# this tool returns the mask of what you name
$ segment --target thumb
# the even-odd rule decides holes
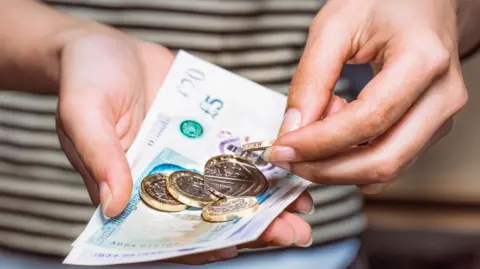
[[[89,177],[94,179],[98,186],[102,210],[105,217],[114,217],[122,212],[129,200],[132,188],[132,180],[129,166],[123,150],[115,131],[115,125],[110,119],[106,118],[104,113],[98,109],[89,107],[89,109],[81,111],[77,111],[82,107],[77,104],[75,107],[68,107],[65,102],[60,102],[59,115],[62,129],[71,142],[78,157],[85,168]]]
[[[69,106],[62,99],[59,109],[59,116],[61,120],[62,128],[67,136],[70,140],[89,176],[94,179],[98,186],[103,214],[107,217],[114,217],[122,212],[129,200],[132,188],[132,181],[129,166],[123,150],[115,131],[115,125],[113,121],[107,118],[101,109],[89,106],[89,109],[80,111],[82,106],[78,104],[74,106]]]

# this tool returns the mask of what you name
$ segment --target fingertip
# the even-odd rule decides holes
[[[295,130],[299,128],[300,127],[302,122],[302,118],[300,110],[299,110],[295,108],[289,108],[286,112],[284,116],[283,122],[279,131],[279,136],[287,132],[290,132]]]
[[[311,243],[310,242],[312,237],[312,231],[311,227],[305,220],[298,216],[294,214],[289,213],[285,213],[281,215],[281,218],[288,223],[294,230],[295,235],[296,234],[297,238],[296,242],[293,244],[296,246],[306,246]]]
[[[326,116],[332,115],[333,114],[340,110],[346,105],[346,101],[338,96],[334,94],[333,99],[327,111]]]
[[[303,214],[312,214],[314,210],[313,200],[310,194],[306,191],[305,191],[293,202],[288,206],[286,210],[289,212],[297,212]]]
[[[304,244],[298,243],[295,245],[297,246],[306,248],[311,246],[313,243],[313,237],[311,236],[309,240],[305,243]]]
[[[298,241],[298,238],[293,227],[291,227],[290,223],[284,220],[282,216],[289,213],[284,212],[272,222],[265,232],[261,236],[260,240],[267,243],[268,245],[275,246],[290,246],[294,244]]]
[[[118,215],[124,210],[128,203],[130,199],[133,183],[131,178],[129,169],[115,169],[115,167],[112,167],[113,172],[107,174],[106,181],[100,182],[100,189],[103,186],[104,189],[110,191],[110,199],[108,196],[107,191],[105,191],[105,197],[103,200],[103,196],[101,193],[102,208],[105,216],[110,218]]]

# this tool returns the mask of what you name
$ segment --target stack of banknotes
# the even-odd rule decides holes
[[[104,265],[130,263],[160,260],[229,247],[256,240],[274,219],[309,186],[309,182],[262,160],[256,151],[249,151],[245,154],[245,146],[254,141],[266,141],[276,136],[282,120],[286,102],[286,97],[205,61],[197,58],[183,51],[179,51],[174,62],[149,111],[134,142],[126,154],[131,170],[133,181],[133,190],[128,204],[122,214],[110,219],[104,219],[100,208],[97,209],[85,229],[72,245],[72,249],[63,263],[81,265]],[[142,200],[142,183],[149,177],[175,174],[181,172],[212,177],[213,187],[216,179],[223,177],[210,173],[206,164],[214,158],[217,162],[220,155],[234,158],[241,155],[256,167],[267,182],[267,187],[245,196],[255,197],[255,210],[229,221],[206,221],[201,209],[190,207],[175,211],[159,210]],[[218,188],[220,195],[230,188]],[[231,195],[221,195],[227,198]]]

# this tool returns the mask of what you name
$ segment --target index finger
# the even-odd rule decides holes
[[[339,77],[344,63],[348,57],[350,49],[350,41],[349,32],[345,23],[323,22],[324,16],[319,15],[320,20],[312,24],[306,46],[296,71],[293,76],[287,100],[287,107],[284,121],[280,129],[279,134],[285,133],[318,120],[324,113],[331,99],[333,89]]]

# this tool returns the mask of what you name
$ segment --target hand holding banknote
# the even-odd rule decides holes
[[[129,200],[132,189],[132,179],[125,152],[131,145],[144,118],[174,59],[173,54],[166,49],[153,44],[135,41],[123,34],[101,34],[83,35],[68,43],[62,51],[62,72],[58,116],[58,132],[63,149],[73,165],[83,178],[94,203],[101,203],[103,212],[106,217],[114,217],[123,211]],[[275,219],[258,240],[241,246],[250,248],[272,246],[297,245],[302,246],[311,242],[311,227],[299,217],[288,212],[307,213],[312,210],[312,199],[307,193],[303,194]],[[236,247],[231,247],[226,249],[183,257],[174,261],[184,263],[202,263],[231,258],[236,255]]]

